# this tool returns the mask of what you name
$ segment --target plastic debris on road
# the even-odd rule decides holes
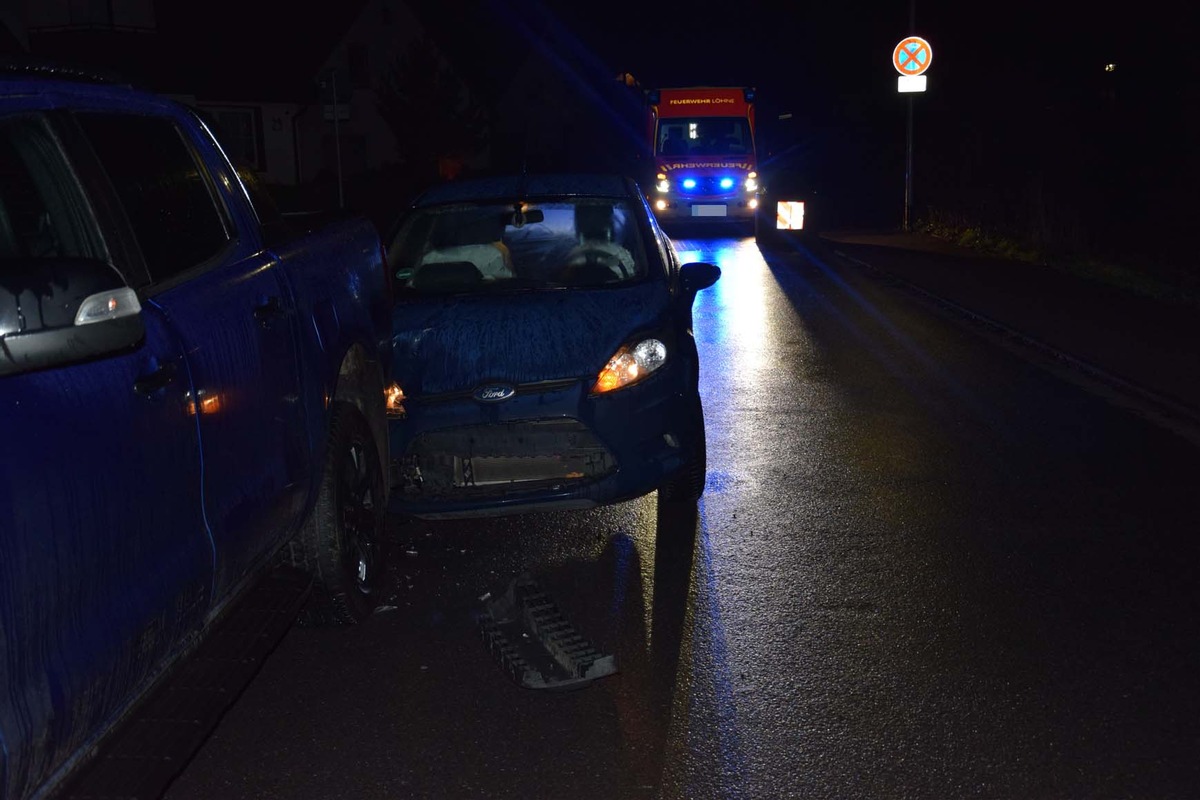
[[[555,603],[529,575],[523,575],[512,581],[503,595],[494,599],[486,595],[478,622],[483,640],[506,673],[522,687],[537,689],[559,689],[579,687],[617,672],[615,656],[602,654],[574,628]]]

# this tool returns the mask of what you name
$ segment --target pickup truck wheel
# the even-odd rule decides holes
[[[314,578],[313,595],[301,621],[306,624],[348,625],[363,621],[381,602],[386,568],[385,549],[386,511],[384,482],[375,442],[366,421],[353,405],[337,402],[334,407],[325,466],[313,513],[293,545],[293,564],[312,571]]]

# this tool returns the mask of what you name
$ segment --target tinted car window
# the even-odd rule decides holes
[[[273,197],[254,171],[239,162],[235,168],[238,176],[246,191],[260,224],[261,231],[267,246],[277,245],[288,240],[297,235],[297,231],[283,215]]]
[[[214,200],[204,173],[172,122],[160,118],[100,113],[82,113],[78,116],[123,204],[154,281],[164,281],[215,256],[229,241],[221,210]]]
[[[36,117],[11,117],[0,119],[0,259],[60,258],[65,257],[104,258],[103,245],[94,235],[89,213],[70,168],[46,126]]]
[[[413,211],[402,223],[389,248],[389,264],[399,285],[418,291],[457,292],[619,285],[642,279],[647,275],[647,259],[633,207],[628,202],[604,198],[577,197],[524,203],[515,210],[513,204],[489,203],[437,206]]]

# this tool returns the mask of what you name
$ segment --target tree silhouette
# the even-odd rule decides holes
[[[412,171],[414,179],[424,185],[456,176],[466,161],[482,153],[487,143],[487,122],[483,107],[472,97],[446,64],[429,38],[421,36],[396,58],[380,85],[379,112],[395,135],[399,161]]]

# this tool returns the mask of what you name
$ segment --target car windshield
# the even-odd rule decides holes
[[[751,129],[747,119],[732,117],[697,117],[693,118],[670,118],[659,121],[656,143],[657,154],[663,156],[745,155],[753,152]]]
[[[436,206],[412,211],[400,226],[388,250],[388,261],[398,287],[426,293],[464,292],[621,285],[642,279],[647,273],[646,257],[633,209],[627,202],[606,198],[571,198],[539,201]]]

